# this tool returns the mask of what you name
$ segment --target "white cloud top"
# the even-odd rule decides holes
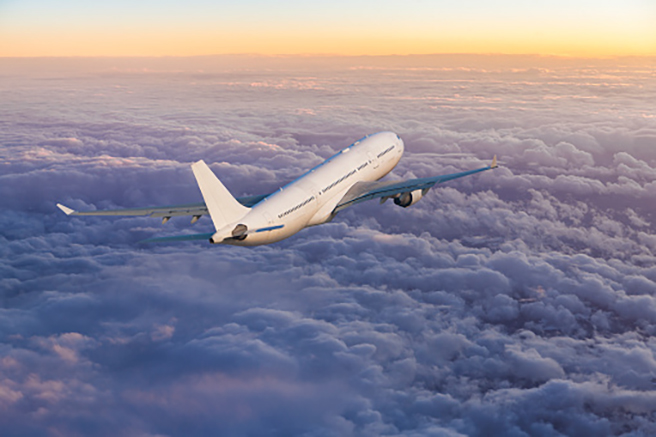
[[[5,435],[281,435],[648,435],[656,433],[655,421],[656,247],[653,222],[656,211],[655,65],[529,58],[422,57],[403,59],[265,59],[235,58],[68,61],[1,61],[0,154],[0,421]],[[188,164],[203,158],[236,196],[271,191],[365,134],[385,129],[400,133],[407,150],[393,177],[417,177],[478,167],[497,153],[500,169],[439,187],[410,209],[372,202],[343,211],[333,223],[309,229],[270,248],[213,247],[202,243],[141,247],[140,239],[189,227],[188,220],[173,219],[165,226],[149,218],[67,218],[54,206],[59,201],[76,208],[127,207],[201,201]],[[206,217],[193,226],[200,232],[212,226]]]

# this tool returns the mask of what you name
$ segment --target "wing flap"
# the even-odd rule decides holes
[[[191,215],[203,215],[208,213],[204,203],[194,203],[190,204],[173,205],[157,207],[133,208],[109,210],[87,211],[76,211],[61,204],[56,204],[62,211],[68,215],[85,216],[141,216],[164,217]]]

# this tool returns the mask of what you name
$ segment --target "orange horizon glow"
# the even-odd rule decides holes
[[[527,38],[521,41],[510,38],[480,39],[470,38],[413,38],[409,37],[392,39],[378,38],[323,38],[319,36],[311,36],[301,39],[297,36],[281,34],[261,37],[250,35],[214,35],[210,37],[187,34],[181,37],[169,35],[165,37],[150,34],[138,35],[95,35],[91,38],[83,39],[72,33],[59,35],[55,38],[26,37],[15,43],[0,47],[0,57],[97,57],[148,56],[191,56],[241,54],[270,55],[309,55],[368,56],[442,54],[497,54],[520,55],[545,55],[589,58],[629,56],[656,56],[656,42],[626,42],[596,38],[577,38],[573,43],[571,38],[566,41],[549,41]],[[4,39],[0,30],[0,42]]]
[[[134,9],[118,0],[115,6],[88,6],[86,11],[77,3],[62,7],[72,1],[28,0],[21,2],[14,0],[4,12],[0,6],[0,57],[190,56],[230,54],[291,55],[340,55],[481,54],[527,54],[584,57],[656,56],[656,5],[648,5],[645,0],[627,0],[621,8],[616,0],[599,0],[593,9],[582,0],[552,0],[562,5],[550,13],[542,6],[523,6],[515,0],[499,0],[499,11],[476,0],[461,0],[471,9],[419,4],[398,11],[392,8],[392,0],[381,0],[379,11],[364,10],[363,1],[348,4],[347,15],[337,0],[334,6],[321,6],[319,12],[306,9],[298,11],[302,4],[288,0],[282,0],[282,6],[259,10],[217,3],[201,3],[205,10],[180,10],[168,3],[157,9]],[[264,2],[243,1],[245,5],[264,7]],[[44,8],[26,9],[29,3],[42,4]],[[568,11],[566,4],[579,4]],[[189,0],[198,5],[204,0]]]

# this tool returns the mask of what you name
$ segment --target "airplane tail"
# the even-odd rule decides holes
[[[226,226],[237,221],[246,215],[250,210],[250,208],[245,207],[236,200],[202,159],[191,166],[214,226],[217,231]]]

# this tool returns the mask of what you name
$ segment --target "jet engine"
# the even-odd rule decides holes
[[[394,203],[399,206],[406,208],[416,203],[427,193],[428,189],[420,189],[410,192],[406,192],[401,194],[397,197],[393,199]]]

